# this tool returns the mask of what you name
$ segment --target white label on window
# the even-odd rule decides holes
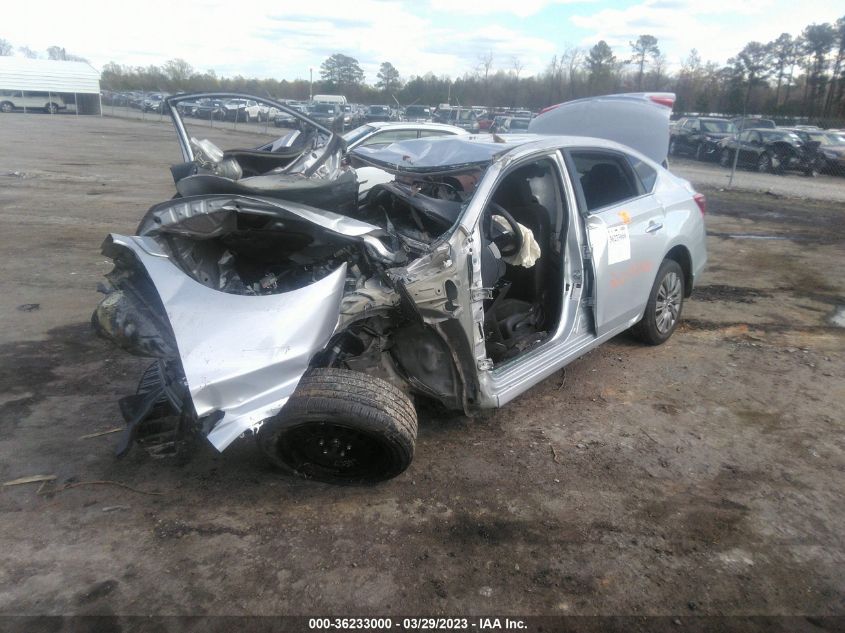
[[[629,260],[631,256],[630,251],[630,243],[627,224],[620,225],[608,228],[607,232],[608,248],[608,265]]]

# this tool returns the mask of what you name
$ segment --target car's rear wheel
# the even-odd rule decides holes
[[[632,333],[638,338],[649,345],[660,345],[670,338],[680,321],[685,291],[684,273],[680,265],[675,260],[667,259],[662,262],[650,293],[643,318],[632,328]]]
[[[677,145],[675,139],[671,140],[670,141],[668,150],[668,154],[671,156],[676,156],[677,154]]]
[[[757,163],[757,171],[761,173],[769,173],[773,171],[772,158],[766,151],[759,156]]]
[[[700,143],[696,146],[695,155],[695,159],[699,161],[703,161],[705,156],[704,151],[704,147],[702,143]]]
[[[0,112],[7,113],[8,113],[12,112],[14,107],[12,103],[10,102],[3,102],[1,103],[0,104]]]
[[[401,391],[389,383],[364,373],[334,368],[320,368],[311,370],[303,376],[297,388],[280,413],[263,424],[258,433],[259,446],[272,463],[286,471],[304,478],[342,484],[372,483],[397,476],[409,466],[413,458],[417,429],[416,412],[409,398]]]
[[[50,102],[52,103],[48,103],[45,107],[45,111],[49,114],[54,114],[58,111],[58,107],[57,104]]]
[[[726,148],[720,152],[719,159],[719,163],[721,166],[726,168],[731,166],[731,161],[732,159],[730,151]]]

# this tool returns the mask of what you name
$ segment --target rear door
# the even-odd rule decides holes
[[[586,149],[566,150],[567,161],[579,200],[580,211],[584,216],[594,275],[592,298],[594,306],[596,334],[601,336],[623,325],[628,325],[642,313],[667,245],[663,208],[653,191],[657,175],[656,170],[642,160],[621,151]]]

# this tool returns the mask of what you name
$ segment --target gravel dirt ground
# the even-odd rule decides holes
[[[845,298],[845,208],[839,203],[708,188],[709,265],[677,334],[661,348],[643,347],[624,334],[579,360],[493,415],[471,419],[423,409],[415,462],[404,475],[376,487],[335,487],[296,480],[271,470],[247,437],[220,455],[208,446],[185,465],[156,461],[137,450],[121,462],[112,457],[117,435],[84,436],[121,426],[117,399],[133,390],[144,363],[91,335],[88,318],[99,297],[94,288],[111,266],[98,251],[106,232],[131,232],[147,207],[174,193],[167,166],[179,159],[175,136],[167,124],[117,119],[12,115],[0,120],[0,446],[0,480],[55,474],[56,482],[14,486],[0,489],[0,614],[419,614],[845,615],[845,438],[843,431],[845,336],[840,326]],[[802,177],[763,177],[770,191]],[[695,165],[687,177],[720,168]],[[108,484],[71,485],[91,481],[119,482],[135,490]],[[840,196],[845,180],[828,180]]]

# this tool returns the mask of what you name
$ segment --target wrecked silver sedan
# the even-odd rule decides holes
[[[668,143],[667,94],[603,97],[560,106],[538,116],[527,135],[427,138],[355,150],[347,157],[332,131],[316,125],[314,137],[297,147],[280,141],[285,157],[273,165],[273,146],[227,152],[189,138],[174,114],[186,163],[172,168],[181,196],[151,208],[133,236],[109,235],[102,251],[115,262],[108,291],[93,316],[97,330],[131,353],[154,358],[134,394],[120,401],[128,429],[118,452],[125,453],[135,441],[158,453],[177,452],[203,436],[219,451],[244,434],[253,434],[271,462],[296,475],[331,482],[371,482],[399,475],[413,460],[417,426],[414,399],[427,398],[467,414],[504,404],[587,351],[629,328],[650,345],[667,341],[679,323],[682,307],[705,263],[704,198],[662,167]],[[357,180],[349,161],[394,173],[394,181],[373,186],[361,200],[343,184]],[[572,126],[588,136],[551,136]]]

